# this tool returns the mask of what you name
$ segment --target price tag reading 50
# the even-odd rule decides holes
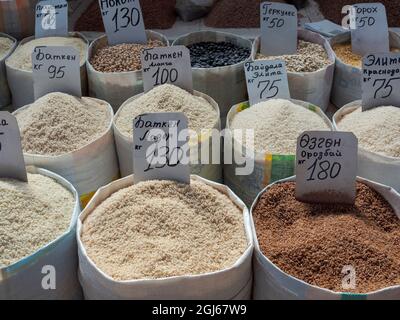
[[[296,198],[300,201],[315,203],[346,203],[350,204],[354,203],[356,194],[356,183],[357,163],[358,141],[353,133],[343,132],[315,131],[309,131],[302,134],[298,139],[297,143],[296,166]]]

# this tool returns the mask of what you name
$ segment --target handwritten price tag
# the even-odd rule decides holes
[[[352,50],[353,52],[363,56],[367,54],[380,52],[381,53],[385,53],[390,51],[389,40],[389,35],[387,18],[385,6],[380,3],[366,3],[362,4],[353,5],[350,10],[350,22],[352,45]]]
[[[143,72],[144,91],[148,92],[156,86],[168,83],[175,85],[190,92],[193,92],[192,70],[191,66],[190,53],[189,49],[184,46],[175,46],[171,47],[162,47],[143,50],[141,54],[141,59]]]
[[[68,36],[68,5],[67,1],[63,0],[53,0],[51,1],[41,1],[36,5],[35,14],[35,37],[37,38],[55,36]]]
[[[290,95],[287,75],[285,62],[281,60],[256,60],[258,61],[248,62],[245,65],[245,70],[247,86],[249,96],[250,106],[260,102],[275,98],[290,99]]]
[[[300,135],[297,142],[296,167],[296,198],[300,201],[315,203],[341,203],[354,204],[356,193],[356,183],[357,163],[358,141],[353,133],[343,132],[315,131],[308,131]]]
[[[114,45],[124,43],[134,43],[143,44],[147,43],[147,39],[142,12],[139,0],[127,0],[123,1],[111,0],[99,0],[100,7],[109,45]]]
[[[188,123],[187,117],[182,113],[153,113],[140,115],[133,120],[133,133],[134,143],[133,158],[134,178],[136,182],[151,180],[173,180],[184,183],[190,183],[190,169],[189,165],[190,159]]]
[[[261,53],[265,55],[274,56],[288,54],[295,54],[297,51],[297,27],[298,23],[297,10],[295,6],[281,3],[264,2],[260,4],[261,28]]]
[[[5,178],[9,178],[27,182],[27,176],[21,143],[20,132],[16,118],[8,112],[4,111],[0,111],[0,177]]]
[[[396,53],[389,53],[385,54],[372,54],[368,55],[363,58],[362,98],[362,103],[363,111],[369,110],[369,109],[381,106],[395,106],[400,107],[400,54]]]
[[[73,96],[82,97],[80,74],[80,56],[78,51],[74,47],[52,46],[50,47],[36,47],[32,55],[34,88],[34,92],[35,100],[51,92],[61,92],[73,95]]]

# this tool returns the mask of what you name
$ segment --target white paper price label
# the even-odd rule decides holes
[[[27,182],[27,176],[21,143],[20,132],[16,118],[8,112],[4,111],[0,111],[0,178],[9,178]]]
[[[275,98],[290,99],[290,95],[287,74],[285,62],[282,60],[259,60],[245,63],[245,73],[250,105],[256,104],[260,102]]]
[[[141,54],[142,69],[144,86],[144,91],[147,92],[157,86],[168,83],[175,85],[190,92],[193,92],[192,70],[191,66],[190,53],[189,49],[184,46],[175,46],[171,47],[162,47],[143,50]]]
[[[363,4],[357,4],[352,6],[350,12],[350,22],[352,46],[352,51],[355,53],[363,56],[370,53],[385,53],[390,51],[388,25],[385,6],[380,3],[365,3]]]
[[[51,1],[41,1],[36,5],[35,14],[35,37],[37,38],[55,36],[68,36],[68,5],[67,1],[63,0],[53,0]]]
[[[300,201],[314,203],[339,203],[354,204],[356,193],[356,183],[357,163],[358,141],[353,133],[345,132],[313,131],[308,131],[300,135],[297,142],[296,167],[296,198]]]
[[[51,92],[61,92],[80,97],[82,96],[80,74],[80,54],[74,47],[50,46],[48,47],[36,47],[32,55],[33,74],[34,86],[34,92],[35,100]]]
[[[261,53],[270,56],[274,56],[288,54],[295,54],[297,51],[297,29],[298,23],[297,10],[295,6],[281,3],[264,2],[260,4],[261,32]]]
[[[147,43],[147,39],[142,12],[139,0],[99,0],[100,7],[104,25],[106,32],[109,46],[123,43],[134,43],[143,44]]]
[[[396,53],[387,53],[385,54],[369,54],[363,58],[362,98],[362,103],[363,111],[369,110],[369,109],[381,106],[395,106],[400,107],[400,54]]]
[[[188,121],[186,116],[182,113],[152,113],[141,115],[135,118],[133,122],[134,150],[133,149],[134,173],[134,179],[136,183],[141,181],[154,180],[172,180],[184,183],[190,183],[190,169],[189,165],[190,159],[189,140]]]

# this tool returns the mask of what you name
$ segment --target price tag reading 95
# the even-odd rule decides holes
[[[396,53],[388,53],[386,54],[369,54],[363,58],[362,89],[362,107],[364,111],[377,107],[387,105],[400,107],[400,54]]]
[[[20,132],[16,118],[8,112],[4,111],[0,111],[0,178],[8,178],[15,179],[26,182],[28,181],[21,143]]]
[[[157,86],[168,83],[175,85],[190,92],[193,92],[192,70],[191,65],[190,52],[188,48],[184,46],[175,46],[171,47],[162,47],[143,50],[141,54],[142,69],[144,86],[144,91],[147,92]]]
[[[34,86],[34,92],[35,100],[51,92],[61,92],[80,97],[82,96],[80,74],[80,54],[74,47],[52,46],[47,47],[36,47],[32,55],[33,74]]]
[[[68,36],[68,5],[67,1],[63,0],[53,0],[51,1],[41,1],[36,5],[35,14],[35,37],[37,38],[55,36]]]
[[[298,23],[297,10],[295,6],[281,3],[265,2],[260,4],[261,32],[261,45],[260,52],[265,55],[274,56],[288,54],[295,54],[297,51],[297,29]]]
[[[282,60],[258,60],[245,63],[245,73],[250,105],[256,104],[260,102],[275,98],[290,99],[290,95],[287,74],[285,62]]]
[[[133,159],[134,177],[135,183],[142,181],[153,180],[172,180],[189,184],[190,182],[190,168],[189,164],[190,160],[189,139],[188,121],[186,116],[182,113],[152,113],[150,114],[143,114],[137,117],[133,121],[133,136],[134,142]]]
[[[143,44],[147,43],[147,39],[142,12],[139,0],[99,0],[100,7],[104,25],[106,32],[109,46],[123,43],[134,43]]]
[[[358,141],[353,133],[345,132],[315,131],[308,131],[300,135],[297,142],[296,167],[296,198],[300,201],[312,203],[331,203],[354,204],[356,193],[357,158],[358,146]]]
[[[370,53],[385,53],[390,51],[389,40],[389,35],[388,24],[385,6],[380,3],[364,3],[362,4],[357,4],[352,6],[350,10],[350,23],[352,46],[352,51],[357,54],[363,56]]]

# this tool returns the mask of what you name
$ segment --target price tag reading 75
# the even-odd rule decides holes
[[[353,133],[343,132],[315,131],[309,131],[300,135],[297,142],[296,165],[296,198],[300,201],[315,203],[346,203],[351,204],[355,202],[356,188],[357,159],[358,145],[358,141]]]
[[[246,63],[244,69],[245,67],[246,80],[249,97],[250,105],[256,104],[260,102],[275,98],[290,99],[290,95],[287,75],[285,62],[281,60],[257,60],[255,61]]]
[[[143,44],[147,43],[147,39],[142,12],[139,0],[127,0],[123,1],[111,0],[99,0],[100,7],[109,45],[114,45],[122,43],[136,43]]]
[[[362,98],[363,111],[380,106],[387,105],[400,107],[400,54],[396,53],[389,53],[385,54],[369,54],[363,58]]]

